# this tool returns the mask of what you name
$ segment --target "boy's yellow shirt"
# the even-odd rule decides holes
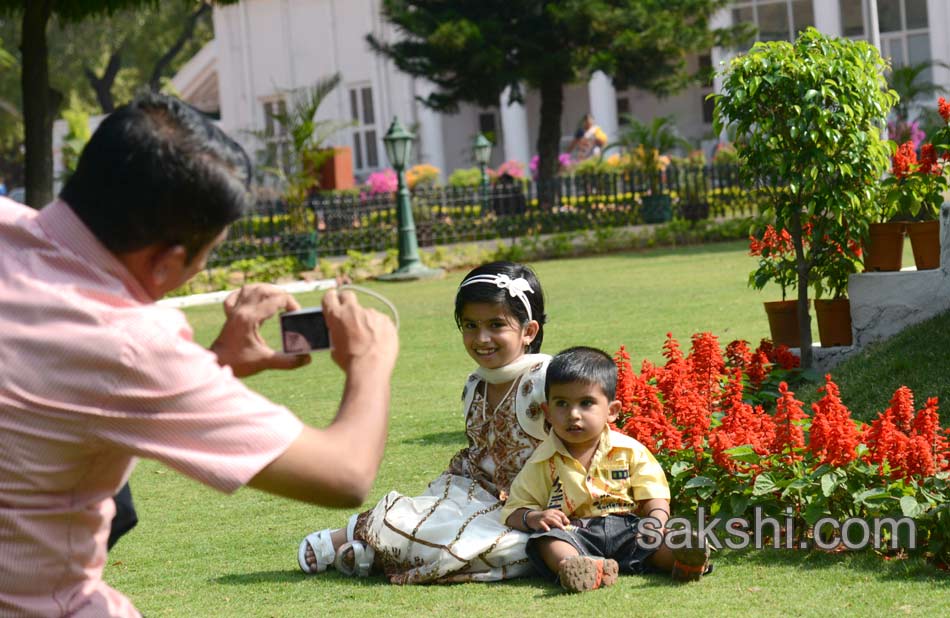
[[[612,431],[607,426],[601,436],[600,443],[591,462],[589,471],[585,472],[581,465],[568,451],[561,440],[551,431],[528,460],[513,482],[507,502],[500,512],[503,523],[512,512],[522,508],[537,510],[556,508],[573,518],[597,517],[613,513],[626,513],[635,511],[637,502],[655,498],[670,499],[670,491],[664,472],[652,453],[638,441],[626,435]]]

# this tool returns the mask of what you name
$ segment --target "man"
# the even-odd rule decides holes
[[[196,345],[182,313],[153,303],[200,272],[210,252],[249,204],[250,163],[243,150],[196,110],[171,97],[149,94],[106,117],[93,136],[58,199],[39,212],[0,197],[0,616],[140,616],[130,601],[101,581],[115,493],[126,481],[137,457],[150,457],[218,490],[232,492],[243,485],[299,500],[331,506],[358,506],[371,487],[382,455],[387,431],[390,379],[399,346],[394,327],[387,317],[361,307],[351,293],[327,292],[322,305],[335,347],[330,353],[347,377],[336,419],[324,430],[304,426],[292,413],[246,388],[238,378],[271,368],[291,369],[306,364],[310,357],[276,354],[260,337],[259,324],[279,311],[300,308],[292,297],[273,286],[248,286],[225,300],[226,323],[210,351]]]

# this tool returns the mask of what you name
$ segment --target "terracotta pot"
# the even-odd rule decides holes
[[[776,344],[783,344],[789,347],[800,347],[799,323],[797,315],[797,300],[787,300],[785,301],[775,301],[763,303],[767,314],[772,342]]]
[[[940,221],[910,222],[906,224],[907,233],[910,238],[917,271],[940,268]]]
[[[905,222],[870,223],[869,230],[869,239],[865,248],[864,262],[866,271],[899,271],[901,267],[903,248],[904,228]]]
[[[852,331],[852,324],[849,299],[845,298],[825,300],[815,299],[814,304],[818,324],[819,336],[822,347],[849,346],[853,344]]]

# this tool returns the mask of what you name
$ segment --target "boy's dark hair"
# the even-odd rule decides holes
[[[184,246],[190,259],[247,210],[253,200],[248,189],[251,176],[251,163],[245,151],[198,110],[173,97],[154,93],[144,93],[103,120],[81,153],[76,169],[60,192],[61,197],[107,249],[116,254],[134,251],[156,243]]]
[[[467,274],[463,281],[481,275],[506,275],[511,279],[525,278],[533,292],[524,292],[531,307],[531,318],[539,323],[539,331],[527,350],[532,354],[540,351],[547,317],[544,311],[544,297],[540,282],[534,272],[528,266],[505,261],[498,261],[479,266]],[[480,303],[501,304],[505,306],[508,312],[517,317],[520,324],[525,325],[529,320],[528,313],[522,301],[516,296],[511,296],[508,290],[489,283],[477,283],[459,287],[456,295],[454,315],[457,327],[461,328],[461,317],[466,303]]]
[[[549,396],[551,384],[566,384],[580,382],[600,386],[609,401],[613,401],[616,395],[617,375],[617,367],[613,359],[604,351],[594,348],[582,346],[577,346],[562,351],[552,358],[548,366],[545,379],[545,399]]]

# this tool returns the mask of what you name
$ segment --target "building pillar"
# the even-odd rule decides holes
[[[616,97],[616,92],[609,77],[600,70],[593,74],[588,82],[588,91],[590,111],[596,124],[600,126],[606,134],[609,142],[615,141],[618,136],[618,117]]]
[[[509,103],[510,86],[502,92],[499,102],[502,129],[504,157],[505,161],[515,160],[528,165],[534,151],[531,145],[528,127],[527,113],[525,107],[522,103]]]
[[[838,2],[814,2],[813,5],[815,26],[820,32],[834,36],[842,36],[842,28],[840,16],[840,7]]]
[[[422,163],[428,163],[440,169],[444,179],[449,172],[445,167],[444,143],[443,138],[443,115],[417,101],[414,101],[419,127],[419,143],[417,159]],[[432,83],[422,80],[414,80],[414,85],[418,90],[417,95],[425,99],[434,89]]]

